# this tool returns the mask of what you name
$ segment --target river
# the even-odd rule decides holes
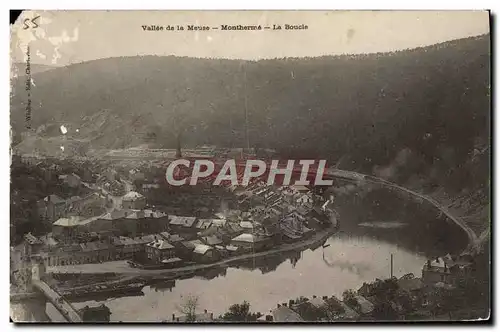
[[[176,281],[174,285],[148,285],[142,290],[144,295],[73,303],[76,308],[106,304],[112,311],[111,321],[159,321],[171,319],[172,313],[179,314],[179,307],[189,295],[198,297],[200,313],[205,309],[217,316],[225,312],[230,305],[247,301],[251,304],[251,310],[267,313],[279,303],[302,296],[342,295],[345,289],[357,289],[365,282],[370,282],[378,278],[390,277],[390,255],[394,258],[393,274],[397,277],[410,273],[420,276],[422,266],[428,258],[449,253],[459,253],[467,244],[467,234],[426,202],[416,202],[388,190],[378,188],[336,200],[341,218],[340,231],[327,239],[324,247],[320,244],[301,252],[293,252],[249,260],[228,267],[213,269],[204,275]]]

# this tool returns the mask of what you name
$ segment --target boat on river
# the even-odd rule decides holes
[[[146,282],[139,282],[128,283],[114,284],[99,284],[89,285],[85,287],[80,287],[76,289],[68,289],[59,291],[60,295],[66,298],[73,298],[86,297],[90,295],[95,296],[106,296],[110,297],[115,296],[136,295],[142,292],[142,288],[146,287]]]

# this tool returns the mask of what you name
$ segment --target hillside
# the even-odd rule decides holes
[[[326,158],[339,163],[342,168],[381,175],[401,183],[416,181],[421,177],[440,180],[461,177],[464,170],[457,166],[467,163],[477,146],[489,145],[490,79],[490,49],[489,34],[421,48],[390,53],[296,59],[280,59],[253,61],[147,56],[102,59],[55,69],[33,75],[37,85],[32,90],[32,126],[38,129],[36,136],[54,140],[61,139],[57,128],[62,123],[69,128],[68,140],[85,144],[86,148],[122,148],[146,144],[154,147],[175,148],[175,134],[181,131],[183,147],[213,143],[222,146],[245,146],[244,114],[245,94],[247,98],[250,145],[277,149],[285,156]],[[20,133],[24,130],[26,94],[23,80],[19,79],[13,83],[11,120],[15,145],[21,141]],[[25,143],[17,146],[21,152],[29,152],[32,145]],[[453,180],[450,185],[461,183]]]

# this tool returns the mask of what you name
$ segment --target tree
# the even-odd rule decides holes
[[[229,307],[228,312],[224,313],[220,318],[224,321],[241,322],[245,322],[256,321],[260,317],[260,313],[250,313],[250,304],[246,301],[242,302],[244,303],[238,304],[234,304]]]
[[[185,299],[183,303],[178,307],[179,311],[186,317],[185,321],[188,322],[195,322],[196,320],[196,309],[198,308],[199,302],[199,297],[190,295],[185,298]]]

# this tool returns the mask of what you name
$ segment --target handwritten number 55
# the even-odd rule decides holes
[[[37,16],[31,19],[27,18],[26,18],[23,23],[24,23],[23,29],[26,30],[30,28],[34,28],[32,29],[39,27],[39,25],[37,22],[37,21],[40,17],[41,16]]]

